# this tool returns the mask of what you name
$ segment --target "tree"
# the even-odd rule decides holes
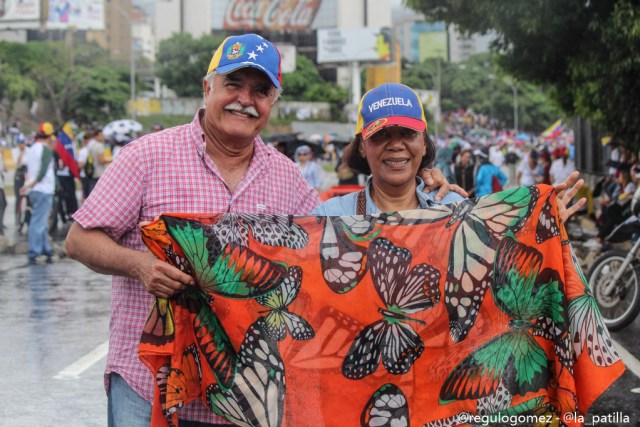
[[[547,90],[538,86],[522,82],[513,82],[499,70],[494,62],[494,55],[487,53],[472,56],[469,60],[454,64],[441,61],[440,67],[441,89],[441,107],[443,111],[471,108],[474,112],[484,114],[500,123],[503,127],[512,128],[514,122],[513,111],[514,99],[512,85],[515,85],[518,95],[519,129],[534,132],[540,132],[559,117],[560,112],[551,101]],[[435,59],[429,59],[420,64],[405,63],[402,72],[402,83],[416,89],[433,90],[436,86],[437,64]]]
[[[166,85],[175,91],[178,96],[185,97],[199,97],[202,93],[202,79],[205,75],[216,48],[223,42],[224,38],[205,35],[195,40],[189,33],[177,33],[168,39],[161,41],[156,59],[156,73]]]
[[[296,70],[291,73],[287,73],[283,75],[283,100],[296,101],[321,102],[327,102],[331,104],[332,117],[339,117],[348,98],[348,94],[345,89],[333,83],[326,82],[319,73],[315,64],[303,55],[297,55],[296,60]]]
[[[491,47],[498,55],[498,62],[501,68],[519,80],[553,87],[552,95],[567,115],[580,115],[593,121],[640,148],[640,87],[637,83],[637,77],[640,73],[640,4],[633,0],[567,0],[563,1],[543,0],[536,1],[520,0],[506,1],[496,0],[405,0],[406,4],[424,13],[428,20],[443,20],[449,24],[456,24],[463,32],[482,33],[494,30],[498,36]]]

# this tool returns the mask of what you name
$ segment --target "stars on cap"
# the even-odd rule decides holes
[[[258,51],[262,53],[263,52],[266,46],[267,47],[269,47],[265,44],[267,43],[262,43],[264,44],[257,45],[256,48]],[[264,45],[265,47],[263,47]]]
[[[251,51],[250,53],[249,51],[248,57],[249,55],[249,59],[256,60],[257,60],[257,54],[256,56],[255,51]]]

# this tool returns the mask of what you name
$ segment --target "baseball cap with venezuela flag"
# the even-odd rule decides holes
[[[362,138],[366,139],[384,127],[393,126],[400,126],[412,129],[420,132],[426,130],[427,124],[422,105],[417,94],[406,85],[392,83],[381,85],[367,92],[360,101],[355,135],[362,133]]]
[[[231,36],[225,39],[216,51],[210,63],[207,73],[208,74],[215,70],[218,74],[228,74],[241,68],[248,67],[255,68],[265,73],[276,88],[281,88],[281,57],[279,51],[272,43],[258,35],[254,34],[245,34],[238,36]]]

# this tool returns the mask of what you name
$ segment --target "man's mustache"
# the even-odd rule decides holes
[[[231,111],[235,111],[247,114],[255,118],[259,118],[260,116],[256,109],[252,106],[243,107],[240,103],[236,102],[234,102],[224,107],[225,110]]]

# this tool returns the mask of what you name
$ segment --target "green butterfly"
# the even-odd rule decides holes
[[[276,263],[257,254],[242,244],[231,242],[221,248],[218,239],[211,229],[197,222],[181,218],[162,216],[171,237],[178,243],[191,267],[196,283],[207,292],[232,298],[245,299],[258,297],[271,291],[281,284],[287,272],[286,266]]]
[[[440,400],[444,403],[452,400],[477,399],[493,394],[502,382],[510,393],[522,395],[545,387],[549,378],[549,362],[545,352],[533,337],[530,331],[539,329],[537,323],[540,318],[549,318],[553,323],[562,323],[563,313],[562,301],[563,295],[556,280],[544,281],[540,277],[553,277],[553,275],[539,273],[542,263],[542,254],[534,248],[520,243],[509,233],[498,245],[494,267],[494,280],[491,286],[493,296],[497,306],[513,319],[509,322],[510,330],[492,339],[479,347],[459,363],[446,379],[440,393]]]

